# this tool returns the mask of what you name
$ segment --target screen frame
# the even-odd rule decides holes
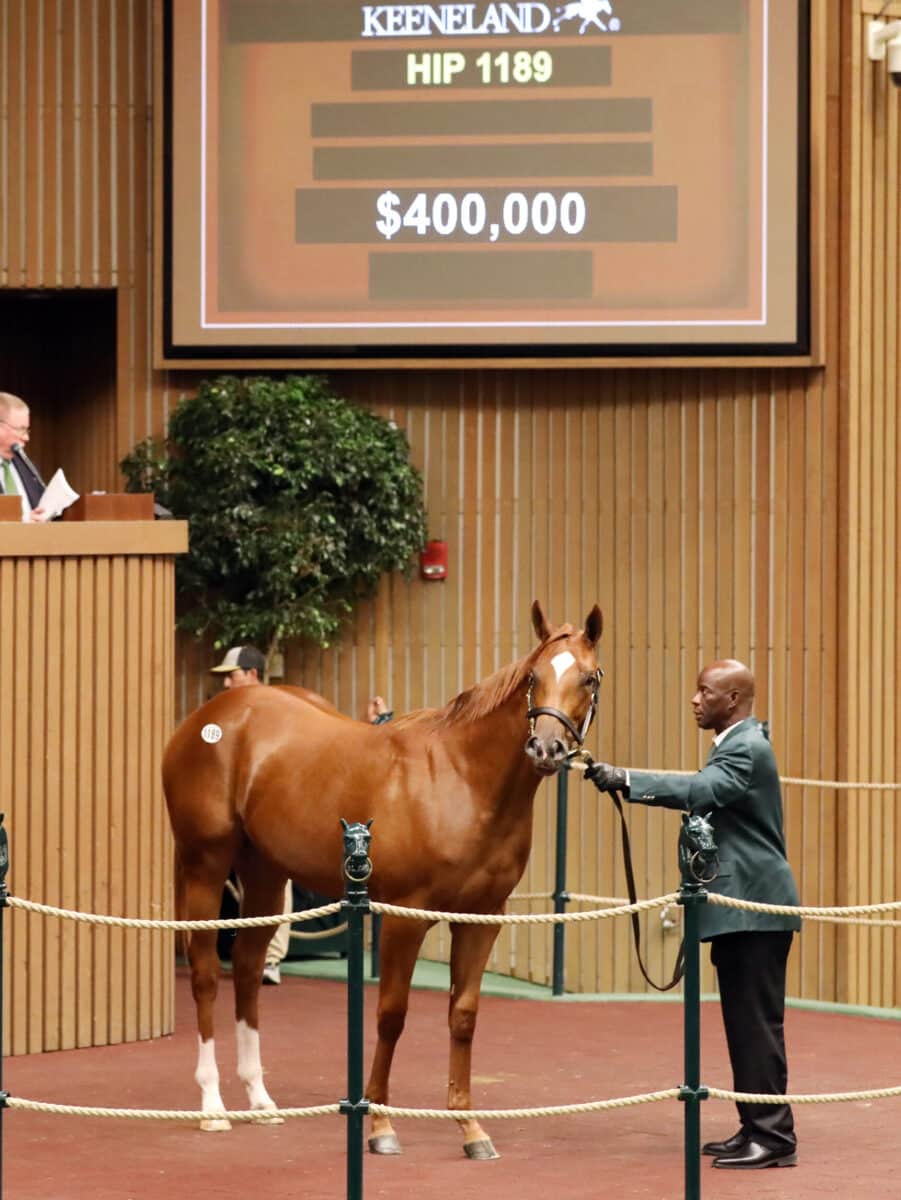
[[[376,366],[450,368],[476,367],[625,366],[813,365],[812,331],[816,328],[813,310],[812,264],[811,115],[811,0],[796,0],[798,21],[796,203],[795,339],[789,342],[645,343],[574,343],[519,346],[508,343],[477,345],[420,344],[302,346],[279,344],[175,344],[173,333],[173,244],[174,240],[173,115],[173,13],[175,0],[160,0],[158,74],[154,91],[157,113],[155,204],[157,209],[154,244],[155,322],[155,365],[162,368],[348,368]]]

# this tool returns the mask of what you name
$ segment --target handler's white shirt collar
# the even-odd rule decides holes
[[[734,723],[713,737],[713,742],[715,746],[719,746],[726,737],[740,724],[748,718],[742,718],[741,720]]]

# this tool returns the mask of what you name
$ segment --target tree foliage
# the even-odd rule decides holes
[[[421,476],[411,463],[406,435],[392,422],[334,395],[318,376],[304,375],[279,379],[224,376],[201,383],[195,395],[182,398],[172,414],[165,443],[149,439],[137,445],[121,464],[130,491],[153,491],[159,503],[190,523],[190,553],[177,559],[176,578],[180,601],[179,626],[198,635],[212,634],[217,645],[253,642],[270,652],[284,640],[301,637],[326,646],[357,600],[373,593],[383,573],[408,568],[427,536]]]

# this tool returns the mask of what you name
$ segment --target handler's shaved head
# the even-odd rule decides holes
[[[704,668],[698,678],[696,691],[691,701],[696,721],[701,728],[712,729],[718,733],[750,715],[753,705],[755,691],[754,676],[746,665],[735,659],[716,660]]]

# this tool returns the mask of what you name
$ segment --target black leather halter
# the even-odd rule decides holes
[[[534,675],[530,674],[527,695],[527,717],[529,721],[530,736],[535,736],[535,719],[542,715],[550,716],[561,722],[580,748],[582,747],[597,710],[601,682],[604,672],[599,666],[595,674],[596,685],[593,689],[591,701],[580,730],[568,716],[559,709],[548,706],[532,706],[532,692],[535,681]]]

